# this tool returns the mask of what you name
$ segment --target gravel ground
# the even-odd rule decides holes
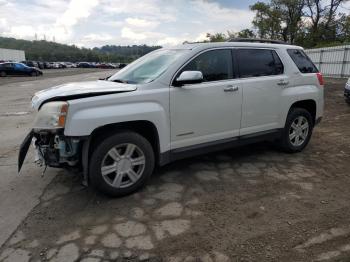
[[[176,162],[158,170],[149,183],[142,191],[124,198],[111,199],[81,186],[79,178],[65,171],[49,169],[51,179],[44,187],[36,205],[0,249],[0,261],[141,261],[336,261],[350,261],[350,106],[345,103],[343,97],[344,80],[327,79],[325,115],[322,123],[315,129],[310,145],[300,154],[284,154],[270,144],[262,143]],[[24,167],[25,172],[39,173],[28,161]],[[41,180],[40,176],[32,176],[33,181]],[[16,150],[7,157],[14,157]]]

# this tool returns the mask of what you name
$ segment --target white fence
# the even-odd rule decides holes
[[[325,76],[342,78],[346,77],[350,77],[350,45],[346,45],[344,46],[340,46],[324,48],[312,49],[304,50],[310,58],[318,68],[321,73]]]
[[[23,50],[19,50],[7,49],[0,48],[0,60],[8,61],[9,60],[17,62],[24,61],[25,59],[25,53]]]

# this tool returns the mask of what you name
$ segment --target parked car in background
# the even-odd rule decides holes
[[[44,69],[52,69],[52,65],[48,62],[43,62],[44,66]]]
[[[60,64],[58,62],[54,62],[52,63],[53,65],[54,70],[55,69],[59,69],[60,68]]]
[[[125,63],[120,63],[119,66],[120,69],[124,68],[124,66],[125,68],[127,64]]]
[[[350,106],[350,78],[349,78],[345,86],[344,95],[346,101]]]
[[[59,66],[59,68],[67,68],[67,66],[65,62],[58,62]]]
[[[70,62],[64,62],[65,66],[68,68],[75,68],[76,66],[74,63]]]
[[[95,66],[90,63],[86,62],[81,62],[77,64],[77,67],[82,68],[94,68]]]
[[[44,66],[44,62],[39,61],[35,62],[38,64],[38,68],[40,69],[44,69],[45,67]]]
[[[26,65],[22,63],[10,63],[6,62],[8,63],[0,63],[0,76],[2,77],[9,76],[24,75],[35,76],[39,76],[43,74],[42,71],[34,67],[29,67]]]
[[[37,62],[33,61],[21,61],[21,63],[27,65],[29,67],[34,67],[39,68],[39,66]]]
[[[102,64],[97,64],[96,66],[97,68],[106,69],[111,69],[116,68],[112,65],[107,63],[100,63]]]
[[[276,141],[284,151],[291,153],[301,152],[308,144],[314,128],[322,119],[324,103],[324,84],[322,75],[300,47],[284,44],[235,42],[189,44],[170,48],[159,49],[144,56],[105,80],[70,83],[37,92],[32,99],[32,105],[38,112],[31,131],[21,145],[18,166],[20,170],[33,137],[39,163],[54,167],[72,166],[81,170],[84,176],[84,181],[102,192],[114,196],[121,196],[135,191],[144,185],[152,173],[155,165],[163,165],[182,158],[259,141]]]

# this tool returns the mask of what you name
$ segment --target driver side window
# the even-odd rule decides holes
[[[15,69],[19,70],[24,68],[25,67],[21,64],[15,64],[14,68],[15,66]]]
[[[195,58],[188,64],[184,67],[178,75],[179,76],[182,72],[187,71],[201,71],[203,75],[203,82],[218,81],[222,80],[233,79],[234,77],[233,73],[232,56],[231,50],[227,49],[221,49],[215,50],[208,51],[200,55]]]

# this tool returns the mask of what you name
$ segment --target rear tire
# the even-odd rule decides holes
[[[94,188],[107,195],[115,197],[127,195],[132,193],[144,186],[153,172],[155,161],[153,149],[149,141],[137,133],[131,131],[129,132],[121,132],[110,136],[103,140],[94,148],[90,161],[90,166],[89,170],[90,182]]]
[[[282,136],[280,142],[281,147],[285,152],[292,153],[300,152],[306,147],[310,140],[312,134],[314,123],[310,112],[302,108],[292,108],[288,114],[285,126],[282,132]]]

